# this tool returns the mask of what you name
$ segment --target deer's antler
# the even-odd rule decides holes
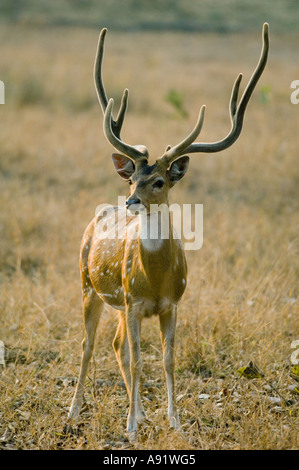
[[[98,97],[104,116],[104,133],[109,142],[118,150],[124,153],[133,160],[136,161],[140,159],[147,160],[148,158],[148,152],[146,148],[142,146],[132,146],[123,142],[120,135],[127,109],[128,103],[128,97],[129,93],[127,88],[123,93],[120,108],[116,120],[112,116],[113,99],[108,100],[102,77],[102,67],[104,51],[104,45],[107,28],[103,28],[99,36],[98,44],[94,68],[94,77],[95,85]]]
[[[255,87],[265,67],[267,61],[269,48],[269,27],[266,22],[263,26],[263,44],[260,58],[256,68],[238,104],[237,102],[242,75],[240,73],[234,84],[230,100],[229,108],[232,127],[228,135],[222,140],[210,143],[202,142],[195,143],[190,141],[190,138],[193,134],[192,133],[180,143],[174,147],[168,148],[160,159],[168,165],[179,156],[183,154],[198,153],[215,153],[230,147],[237,139],[241,132],[246,108]],[[196,132],[194,132],[195,136],[193,140],[196,138]]]

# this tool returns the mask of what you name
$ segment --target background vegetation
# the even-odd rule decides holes
[[[141,31],[150,30],[172,30],[205,32],[210,31],[223,32],[256,30],[260,18],[266,17],[276,31],[284,32],[296,31],[298,27],[298,0],[165,0],[94,0],[46,0],[42,2],[38,0],[1,0],[2,15],[6,20],[48,26],[56,25],[88,27],[98,27],[103,24],[111,29],[126,30],[130,31],[135,30]]]
[[[193,126],[201,104],[207,104],[206,120],[201,139],[218,140],[228,132],[229,121],[227,105],[233,81],[241,70],[246,84],[260,54],[262,22],[270,22],[271,51],[268,65],[249,105],[241,138],[232,148],[218,155],[193,155],[188,174],[173,191],[172,202],[204,204],[204,244],[199,252],[187,252],[189,270],[188,287],[180,306],[177,326],[176,371],[180,415],[184,433],[168,431],[166,391],[162,368],[158,323],[155,318],[144,321],[142,333],[143,373],[142,392],[149,420],[142,428],[139,449],[298,449],[298,396],[291,368],[292,342],[298,339],[298,106],[290,104],[291,82],[299,77],[298,50],[298,9],[296,1],[132,1],[121,2],[117,1],[1,1],[0,16],[0,78],[6,85],[6,104],[1,106],[0,147],[0,338],[5,344],[5,365],[0,366],[0,449],[102,449],[131,448],[124,435],[128,401],[111,345],[117,323],[113,311],[106,310],[99,325],[96,349],[86,384],[85,407],[71,431],[64,426],[78,374],[83,333],[78,255],[81,236],[99,203],[113,203],[128,190],[114,172],[110,157],[112,149],[102,135],[102,117],[93,86],[92,70],[99,29],[108,26],[104,76],[108,93],[118,101],[125,86],[130,89],[130,104],[123,135],[131,143],[143,143],[150,148],[152,159],[161,155],[167,145],[177,143]],[[253,361],[264,375],[250,379],[235,372]]]

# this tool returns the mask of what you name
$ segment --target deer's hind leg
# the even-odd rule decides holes
[[[68,416],[70,418],[76,418],[79,414],[81,409],[83,398],[84,384],[87,373],[89,363],[92,356],[96,331],[101,312],[103,308],[103,302],[99,297],[91,284],[84,287],[83,294],[83,308],[85,331],[85,336],[82,343],[82,355],[80,373],[79,378]]]

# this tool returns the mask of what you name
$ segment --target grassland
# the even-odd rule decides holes
[[[92,70],[98,31],[89,29],[27,27],[21,24],[1,27],[1,78],[6,86],[6,104],[1,106],[0,149],[1,188],[0,197],[0,290],[0,338],[6,346],[5,366],[1,370],[0,393],[0,449],[108,449],[131,448],[124,435],[128,401],[111,344],[117,324],[113,312],[106,310],[99,325],[95,354],[90,367],[85,394],[85,406],[72,432],[66,432],[65,423],[79,368],[83,332],[78,257],[81,235],[101,202],[116,203],[119,194],[126,195],[126,187],[114,172],[110,157],[111,149],[102,134],[102,118],[93,87]],[[204,244],[199,252],[187,252],[189,269],[188,286],[179,309],[177,330],[176,367],[178,398],[183,434],[168,431],[166,391],[162,368],[158,323],[154,318],[144,321],[142,333],[143,374],[142,393],[149,420],[142,428],[138,449],[298,449],[298,398],[291,375],[291,343],[298,338],[298,127],[299,107],[290,103],[290,82],[299,78],[297,34],[280,35],[273,33],[269,63],[248,108],[242,136],[232,148],[218,155],[194,155],[187,175],[173,191],[172,202],[202,203],[204,207]],[[174,144],[193,127],[200,105],[208,105],[202,140],[217,140],[225,135],[229,126],[227,106],[232,83],[240,70],[248,80],[259,56],[261,34],[188,34],[118,33],[108,34],[104,77],[109,94],[119,100],[124,87],[130,88],[130,106],[123,134],[126,141],[148,145],[153,159],[169,144]],[[248,380],[235,372],[251,361],[258,365],[265,377]],[[180,93],[189,116],[182,117],[166,98],[171,90]]]
[[[92,28],[96,27],[100,24],[114,30],[131,31],[166,31],[213,32],[225,33],[232,32],[256,31],[261,23],[268,21],[276,32],[294,32],[298,31],[299,10],[297,0],[191,0],[122,0],[121,5],[121,11],[119,0],[42,0],[2,0],[0,7],[0,20],[21,23],[28,25],[39,25],[43,27],[58,25],[70,27],[77,26]]]

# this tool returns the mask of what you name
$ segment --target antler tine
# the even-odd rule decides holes
[[[102,79],[102,66],[104,50],[104,44],[105,38],[107,31],[107,27],[101,30],[99,37],[94,68],[94,77],[95,85],[99,101],[101,106],[104,114],[108,101],[106,93]]]
[[[242,78],[242,74],[239,74],[234,84],[231,95],[229,107],[230,117],[232,126],[228,135],[223,139],[219,141],[210,143],[201,142],[199,143],[194,143],[195,138],[191,141],[190,137],[197,133],[192,133],[181,143],[167,151],[161,159],[170,162],[183,153],[197,153],[201,152],[206,153],[211,153],[218,152],[227,148],[235,142],[241,133],[246,108],[256,85],[265,67],[267,61],[269,48],[269,27],[266,22],[263,26],[263,42],[261,55],[256,68],[250,79],[246,88],[238,104],[238,100],[239,90]]]
[[[192,132],[182,141],[174,147],[168,146],[163,156],[159,160],[169,165],[170,163],[183,153],[186,148],[195,140],[201,131],[203,125],[205,112],[205,105],[203,105],[200,110],[198,120]]]
[[[245,90],[239,103],[238,108],[236,113],[242,127],[242,123],[246,107],[250,99],[254,89],[265,67],[267,61],[269,48],[269,25],[266,23],[264,23],[263,28],[263,44],[260,58],[256,68],[251,77]]]
[[[103,61],[104,49],[105,37],[107,32],[107,28],[103,28],[99,36],[99,38],[96,56],[94,67],[94,79],[97,95],[104,115],[108,104],[108,100],[103,81],[102,74],[102,65]],[[119,139],[120,134],[127,108],[128,104],[128,89],[125,89],[123,94],[119,111],[118,115],[115,121],[111,115],[111,125],[114,133]]]
[[[248,103],[251,97],[255,87],[265,67],[267,61],[269,49],[269,25],[264,22],[263,29],[263,42],[261,54],[256,68],[251,77],[238,105],[237,106],[238,93],[242,77],[241,73],[236,80],[232,92],[230,102],[230,114],[232,125],[231,130],[227,136],[220,141],[211,143],[193,143],[184,151],[187,153],[199,153],[197,152],[212,153],[217,152],[225,149],[232,145],[236,141],[240,134],[242,129],[245,112]]]
[[[148,160],[149,156],[146,147],[140,146],[132,146],[122,141],[114,132],[112,128],[112,112],[114,101],[111,97],[105,110],[103,126],[104,133],[108,141],[118,150],[126,155],[134,161]]]
[[[237,105],[238,101],[239,90],[241,82],[243,76],[242,73],[240,73],[235,82],[232,90],[229,107],[230,112],[230,116],[232,125],[233,125],[234,117],[236,113],[237,109]]]

